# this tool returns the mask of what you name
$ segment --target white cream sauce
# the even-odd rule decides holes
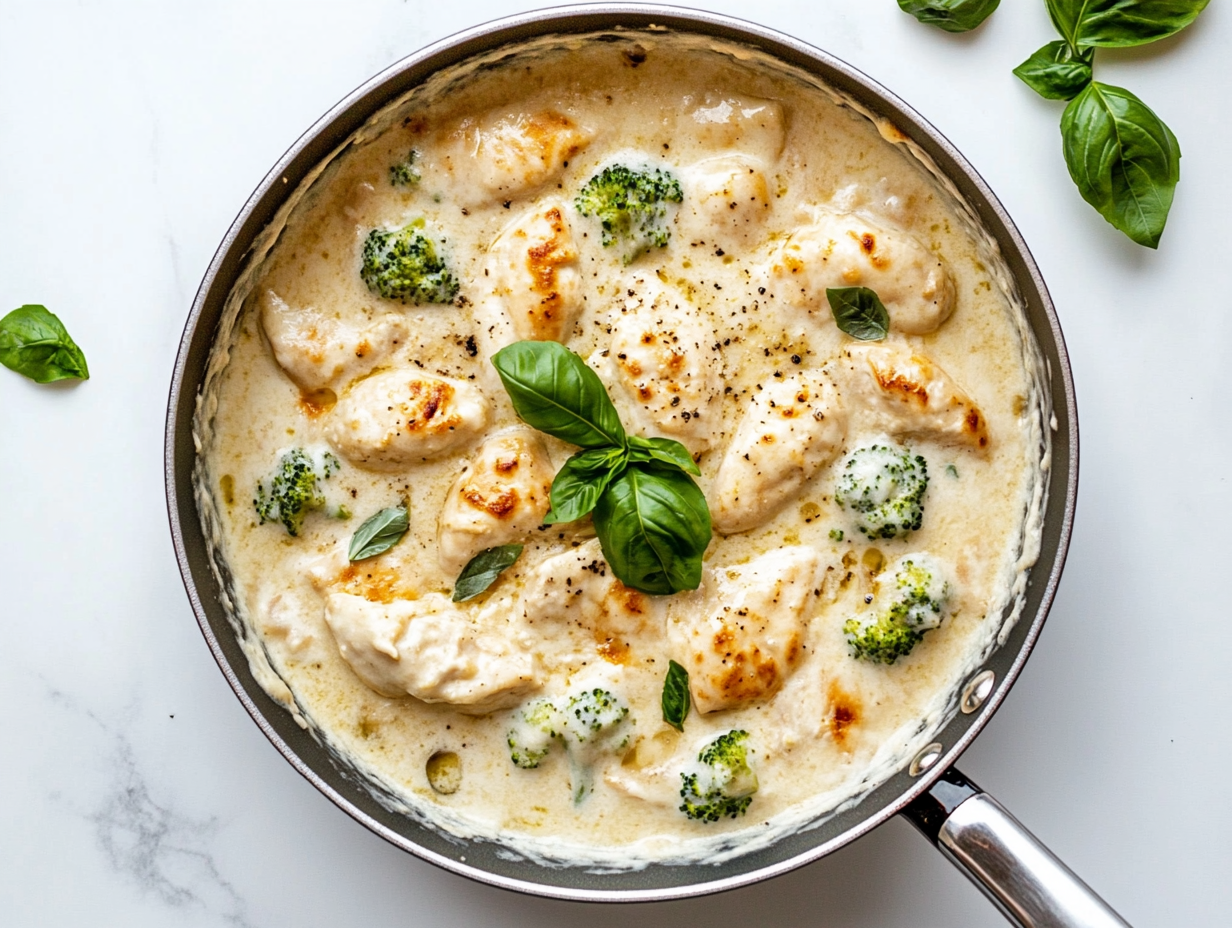
[[[260,685],[369,780],[382,803],[458,836],[499,841],[510,854],[549,864],[629,870],[654,861],[720,861],[756,850],[851,805],[898,770],[955,714],[957,690],[1017,620],[1036,553],[1049,461],[1046,378],[1004,263],[950,183],[895,129],[811,77],[744,47],[685,35],[640,32],[616,43],[553,36],[440,73],[377,115],[300,185],[260,239],[230,298],[195,416],[197,500],[228,611]],[[518,423],[487,359],[501,345],[529,333],[560,337],[599,371],[630,429],[677,438],[698,455],[707,494],[754,398],[793,378],[833,377],[846,426],[803,442],[805,469],[778,468],[764,519],[736,520],[710,545],[702,589],[664,599],[633,594],[591,568],[598,547],[588,523],[523,530],[525,554],[481,600],[448,604],[458,558],[483,520],[437,522],[481,445]],[[685,661],[691,641],[724,601],[779,602],[763,588],[776,559],[793,571],[782,598],[796,611],[767,632],[777,675],[759,700],[688,717],[683,736],[660,720],[659,697],[668,658]],[[593,795],[575,807],[561,750],[530,771],[512,765],[505,740],[521,698],[601,684],[619,692],[632,707],[634,750],[597,768]],[[824,303],[792,286],[791,255],[807,266],[808,288],[860,283],[886,289],[893,330],[884,345],[937,384],[950,377],[946,404],[905,426],[862,377]],[[880,569],[909,552],[925,552],[951,567],[951,615],[892,667],[852,659],[841,626],[864,608]],[[833,500],[837,464],[849,449],[883,438],[889,428],[926,459],[931,477],[920,531],[870,544]],[[662,167],[680,177],[686,198],[671,218],[671,242],[624,266],[571,198],[598,169],[616,161]],[[456,434],[368,457],[352,448],[341,416],[379,415],[380,378],[399,372],[456,383],[473,412]],[[416,217],[442,239],[462,294],[454,304],[405,306],[370,293],[358,275],[360,249],[371,228],[398,228]],[[760,787],[746,817],[708,825],[678,813],[679,771],[712,736],[737,727],[749,731]],[[341,471],[322,484],[331,510],[346,506],[350,521],[312,513],[298,539],[256,518],[252,495],[286,448],[327,449],[344,454]],[[518,319],[517,235],[540,245],[570,306]],[[348,566],[344,547],[364,517],[407,499],[412,529],[387,555]],[[688,382],[649,344],[634,371],[616,361],[644,330],[688,334]],[[441,750],[461,758],[456,792],[435,792],[425,766]],[[821,227],[854,234],[827,266],[807,237]],[[391,186],[388,169],[415,147],[422,180],[412,188]],[[686,420],[638,387],[670,388],[704,416]],[[986,448],[962,434],[961,402],[979,410]],[[552,584],[576,575],[587,584],[585,602],[559,601]],[[884,252],[858,247],[863,232],[886,238],[889,266],[857,265]],[[476,689],[465,676],[495,656],[503,663]],[[547,438],[540,447],[557,469],[573,449]],[[953,313],[931,312],[929,299],[952,286]],[[637,371],[659,364],[660,376],[644,383]],[[564,223],[572,243],[552,240]]]

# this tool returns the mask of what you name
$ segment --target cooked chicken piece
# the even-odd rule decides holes
[[[609,356],[613,371],[632,403],[632,432],[647,432],[681,441],[693,454],[709,449],[720,423],[719,399],[722,387],[722,362],[717,335],[697,310],[674,293],[654,287],[626,300],[622,309],[613,312],[613,336]]]
[[[601,657],[613,663],[623,663],[633,642],[642,647],[653,647],[662,630],[663,610],[662,600],[628,588],[612,574],[603,556],[599,541],[593,539],[579,546],[548,558],[540,563],[528,579],[522,592],[521,611],[529,625],[539,625],[541,634],[546,633],[542,626],[560,625],[573,626],[590,631]]]
[[[440,593],[430,593],[416,600],[401,599],[382,604],[348,593],[330,593],[326,598],[325,616],[342,656],[365,684],[382,695],[393,697],[409,695],[428,703],[448,703],[467,714],[483,714],[516,704],[526,693],[538,687],[533,659],[502,633],[498,619],[474,620]]]
[[[827,288],[866,287],[875,291],[888,311],[891,328],[911,335],[935,331],[952,313],[955,301],[955,287],[945,263],[908,233],[882,229],[857,215],[818,212],[814,224],[797,229],[783,244],[768,268],[769,286],[776,297],[811,312],[829,314],[826,292]]]
[[[448,492],[438,522],[439,556],[442,569],[451,577],[456,576],[474,556],[484,549],[525,540],[543,520],[550,508],[550,488],[555,474],[543,442],[530,429],[516,428],[495,434],[484,441],[470,462],[465,465]]]
[[[490,249],[489,278],[493,286],[494,301],[500,305],[512,331],[499,339],[502,345],[518,340],[542,340],[567,341],[581,307],[580,276],[577,266],[577,251],[571,231],[559,204],[537,207],[520,217],[498,237]]]
[[[688,239],[725,242],[733,238],[740,242],[760,235],[764,222],[771,211],[765,176],[760,163],[742,156],[728,156],[706,160],[684,171],[684,204],[679,220],[684,234]]]
[[[687,133],[703,147],[723,151],[738,151],[770,163],[776,160],[783,149],[785,134],[783,109],[779,103],[762,99],[724,95],[708,94],[701,103],[689,112],[691,125],[686,126]]]
[[[475,204],[488,200],[508,199],[541,186],[559,174],[570,160],[589,144],[595,134],[559,112],[547,111],[536,113],[521,113],[466,121],[452,136],[456,154],[446,157],[445,171],[454,173],[459,185],[459,195],[466,203]]]
[[[688,672],[693,704],[702,713],[739,707],[774,696],[800,660],[806,629],[806,605],[819,585],[822,567],[819,553],[807,546],[793,546],[770,552],[739,566],[720,569],[714,587],[702,601],[702,608],[683,610],[689,614],[675,617],[670,627],[672,640]]]
[[[781,381],[773,381],[753,397],[724,456],[709,495],[714,529],[726,535],[746,531],[767,522],[823,466],[835,458],[846,436],[847,415],[832,382],[821,372],[800,372]]]
[[[403,368],[373,375],[357,383],[342,397],[326,425],[326,437],[339,454],[358,466],[376,470],[394,470],[438,456],[469,440],[487,425],[488,403],[481,391],[468,382],[430,375]]]
[[[845,395],[871,427],[879,428],[896,437],[932,440],[979,449],[986,449],[990,442],[986,421],[978,407],[947,373],[926,358],[911,352],[908,348],[889,345],[856,345],[845,350],[839,364]]]
[[[290,379],[308,396],[332,387],[342,387],[389,355],[406,336],[406,324],[400,315],[392,313],[384,314],[362,325],[343,320],[339,315],[313,307],[293,308],[271,289],[261,298],[261,324],[277,362]]]

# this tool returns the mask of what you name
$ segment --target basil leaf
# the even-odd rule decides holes
[[[457,579],[451,601],[462,602],[474,598],[487,590],[503,572],[517,561],[525,547],[520,544],[513,544],[486,549],[478,554],[468,562]]]
[[[686,447],[678,441],[659,437],[645,438],[641,436],[629,436],[628,441],[630,461],[647,462],[655,460],[677,467],[695,476],[700,475],[700,469]]]
[[[382,509],[368,518],[353,535],[348,552],[349,561],[353,562],[370,558],[383,553],[391,548],[404,536],[409,526],[409,514],[406,505]]]
[[[898,0],[898,4],[903,11],[909,13],[922,23],[936,26],[948,32],[957,33],[969,31],[977,27],[998,8],[1000,0]]]
[[[579,356],[554,341],[519,341],[502,349],[491,358],[518,415],[532,427],[583,448],[625,444],[625,433],[614,405],[597,375]]]
[[[625,465],[628,455],[623,447],[610,446],[580,452],[570,457],[554,478],[550,491],[551,509],[544,520],[544,524],[571,522],[583,517],[593,510],[601,493]]]
[[[594,510],[594,524],[605,557],[613,572],[626,586],[651,594],[667,594],[698,588],[701,579],[702,557],[711,538],[711,516],[704,496],[693,479],[677,468],[643,463],[629,465],[602,493]]]
[[[887,336],[889,327],[889,314],[874,291],[863,287],[831,288],[826,290],[827,299],[838,328],[848,335],[860,340],[881,340]]]
[[[1044,98],[1054,100],[1069,100],[1078,94],[1092,79],[1092,65],[1095,49],[1083,48],[1079,55],[1075,55],[1069,44],[1061,39],[1050,43],[1038,50],[1012,72]]]
[[[669,660],[669,665],[662,692],[661,701],[663,720],[683,733],[683,725],[691,705],[688,671],[674,660]]]
[[[1181,151],[1175,136],[1147,105],[1127,90],[1093,81],[1068,104],[1061,121],[1064,156],[1071,176],[1082,195],[1109,222],[1139,244],[1157,249],[1179,177]]]
[[[1058,31],[1075,51],[1084,46],[1111,47],[1129,47],[1150,43],[1174,34],[1192,23],[1207,5],[1210,0],[1045,0],[1050,16]]]
[[[70,336],[59,318],[41,305],[27,304],[9,313],[0,320],[0,363],[38,383],[46,383],[67,379],[89,379],[88,366],[83,352]]]

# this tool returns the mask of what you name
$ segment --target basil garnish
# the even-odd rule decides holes
[[[0,320],[0,363],[38,383],[46,383],[67,379],[89,379],[89,371],[83,352],[70,336],[59,318],[41,305],[27,304],[9,313]]]
[[[531,426],[548,434],[584,448],[624,445],[625,433],[616,410],[597,374],[577,355],[556,342],[520,341],[501,349],[492,360],[519,416]]]
[[[383,553],[391,548],[404,536],[409,526],[409,514],[406,505],[382,509],[368,518],[353,535],[349,548],[348,557],[351,562],[367,559]]]
[[[909,13],[922,23],[936,26],[948,32],[957,33],[969,31],[977,27],[998,8],[1000,0],[898,0],[898,4],[903,11]]]
[[[1146,104],[1127,90],[1093,81],[1069,103],[1061,119],[1064,157],[1071,176],[1082,195],[1106,220],[1139,244],[1153,248],[1158,247],[1179,177],[1181,151],[1173,133]]]
[[[629,465],[602,493],[594,510],[594,522],[604,555],[616,576],[629,587],[657,595],[698,588],[701,582],[702,556],[711,538],[711,518],[705,498],[695,482],[681,470],[663,465],[635,463]]]
[[[688,671],[674,660],[669,660],[669,667],[664,683],[661,700],[663,720],[681,732],[691,704]]]
[[[551,509],[544,520],[544,524],[551,524],[574,521],[583,517],[593,510],[601,494],[611,481],[624,467],[628,459],[628,452],[618,445],[582,451],[570,457],[555,477],[550,491]]]
[[[677,441],[659,437],[646,438],[639,436],[630,436],[628,440],[630,461],[646,462],[657,461],[675,466],[695,476],[700,475],[700,469],[685,446]]]
[[[1129,47],[1150,43],[1174,34],[1192,23],[1207,5],[1210,0],[1046,0],[1049,15],[1058,31],[1076,52],[1083,46],[1108,47]]]
[[[457,579],[452,597],[453,602],[462,602],[474,598],[487,590],[503,572],[517,561],[525,547],[520,544],[511,544],[483,550],[468,562]]]
[[[605,558],[617,578],[631,588],[654,594],[667,594],[699,587],[703,554],[711,538],[710,513],[703,494],[689,475],[701,473],[685,446],[670,439],[627,436],[603,384],[581,358],[556,342],[522,341],[504,348],[492,358],[518,415],[534,427],[585,449],[569,458],[553,480],[547,524],[573,521],[591,513]]]
[[[879,340],[887,337],[889,326],[889,314],[874,291],[863,287],[831,288],[826,291],[828,301],[836,323],[841,331],[859,340]]]
[[[1046,44],[1012,72],[1045,99],[1060,100],[1070,100],[1092,81],[1093,49],[1085,48],[1076,53],[1066,41],[1060,40]]]

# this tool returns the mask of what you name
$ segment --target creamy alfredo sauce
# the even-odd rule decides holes
[[[376,784],[383,801],[458,835],[495,839],[533,860],[610,867],[739,856],[852,803],[903,766],[955,712],[955,691],[1016,619],[1036,546],[1048,455],[1039,359],[994,247],[922,155],[828,88],[750,50],[695,37],[639,33],[619,42],[550,38],[443,73],[382,112],[309,179],[264,236],[230,300],[196,418],[198,501],[241,638],[264,688]],[[695,453],[716,525],[701,590],[664,598],[625,592],[606,571],[589,521],[543,528],[544,486],[574,448],[521,430],[488,358],[519,337],[559,338],[600,372],[630,431],[679,439]],[[595,763],[592,794],[575,806],[560,746],[535,770],[514,766],[505,740],[521,703],[594,685],[614,691],[630,705],[632,750]],[[670,241],[625,265],[572,200],[595,172],[615,162],[670,170],[682,183],[683,203],[669,210]],[[869,541],[834,499],[841,466],[853,448],[893,440],[925,458],[930,476],[921,528],[902,537]],[[890,567],[903,555],[924,553],[942,566],[950,593],[942,624],[892,666],[853,658],[843,623],[884,603]],[[399,229],[415,218],[438,243],[461,288],[450,305],[407,305],[377,296],[360,279],[361,248],[372,228]],[[679,813],[680,771],[713,736],[745,729],[760,786],[745,816],[707,824]],[[320,485],[328,501],[293,538],[277,522],[259,524],[252,498],[289,448],[337,455],[341,469]],[[853,284],[876,288],[891,313],[891,333],[884,342],[858,343],[835,327],[823,288]],[[785,449],[742,473],[739,458],[762,439],[758,423],[805,388],[798,413],[831,417],[810,446]],[[459,566],[480,547],[524,541],[524,555],[482,598],[454,607],[447,602]],[[430,387],[445,378],[455,434],[412,435],[388,391],[417,378]],[[349,566],[345,546],[368,514],[407,500],[411,530],[389,553]],[[710,644],[726,604],[751,603],[759,625],[734,631],[749,674],[733,683]],[[660,694],[669,658],[693,670],[695,706],[680,734],[661,720]],[[501,449],[522,454],[511,529],[499,517]],[[414,148],[418,184],[395,186],[389,171]],[[452,776],[428,781],[429,758],[456,753]],[[427,629],[412,646],[406,629]]]

